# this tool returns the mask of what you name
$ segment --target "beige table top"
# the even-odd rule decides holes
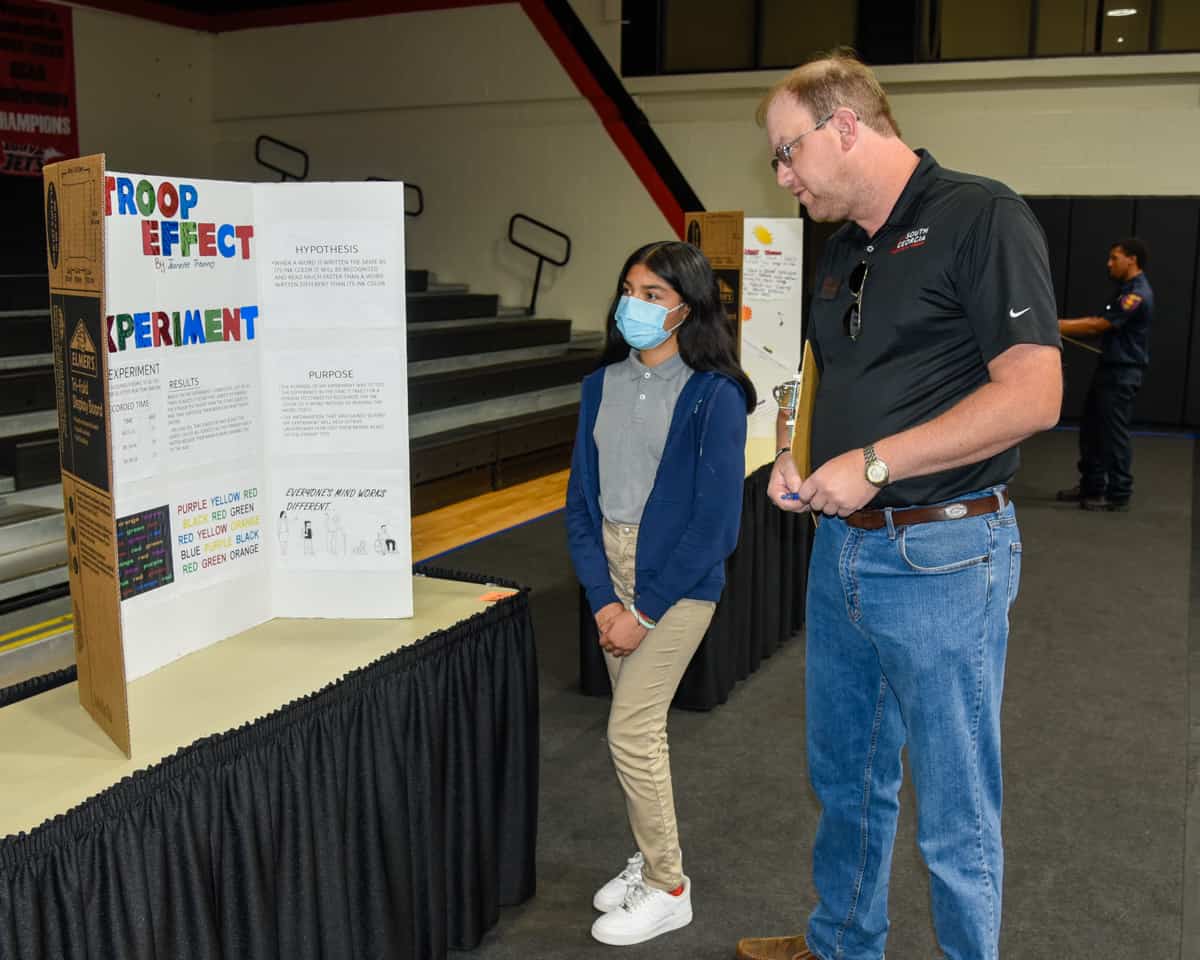
[[[773,462],[776,447],[774,439],[748,437],[745,447],[745,476],[749,476],[762,466]]]
[[[0,837],[30,829],[201,738],[257,720],[296,699],[312,693],[391,652],[487,609],[494,601],[483,599],[492,589],[479,584],[415,576],[413,583],[415,617],[401,620],[359,620],[276,619],[198,651],[129,684],[129,695],[133,758],[128,760],[80,707],[74,682],[0,710]]]

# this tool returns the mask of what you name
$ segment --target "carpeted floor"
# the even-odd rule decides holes
[[[1181,437],[1138,438],[1135,507],[1129,514],[1092,514],[1052,501],[1055,488],[1072,484],[1076,434],[1058,431],[1033,439],[1024,449],[1025,465],[1013,488],[1025,547],[1022,585],[1012,624],[1004,711],[1007,863],[1002,956],[1024,960],[1107,957],[1180,958],[1187,744],[1187,650],[1190,585],[1193,440]],[[561,512],[438,558],[439,565],[503,576],[531,585],[542,678],[542,763],[537,897],[508,910],[471,957],[481,960],[610,957],[730,958],[739,936],[799,932],[813,899],[809,853],[818,812],[804,773],[803,637],[786,645],[712,713],[671,712],[672,763],[686,870],[694,883],[694,924],[647,944],[616,950],[590,940],[591,894],[634,851],[603,737],[608,702],[577,694],[577,591],[566,554]],[[906,786],[892,878],[889,958],[936,957],[925,874],[916,846],[914,803]]]

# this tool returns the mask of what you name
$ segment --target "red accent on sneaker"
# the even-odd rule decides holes
[[[685,888],[684,884],[680,884],[678,887],[671,891],[669,891],[670,895],[677,897],[681,896]]]

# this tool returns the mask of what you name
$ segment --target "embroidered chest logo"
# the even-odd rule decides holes
[[[929,231],[929,227],[922,227],[907,232],[904,236],[900,238],[890,252],[893,254],[923,246],[926,242]]]
[[[1136,293],[1126,293],[1120,299],[1120,306],[1123,312],[1133,312],[1141,304],[1143,300],[1142,296]]]

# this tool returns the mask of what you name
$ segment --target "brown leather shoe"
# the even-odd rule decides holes
[[[738,941],[736,953],[737,960],[819,960],[819,958],[809,950],[803,935],[797,935],[786,937],[774,937],[744,938]]]

